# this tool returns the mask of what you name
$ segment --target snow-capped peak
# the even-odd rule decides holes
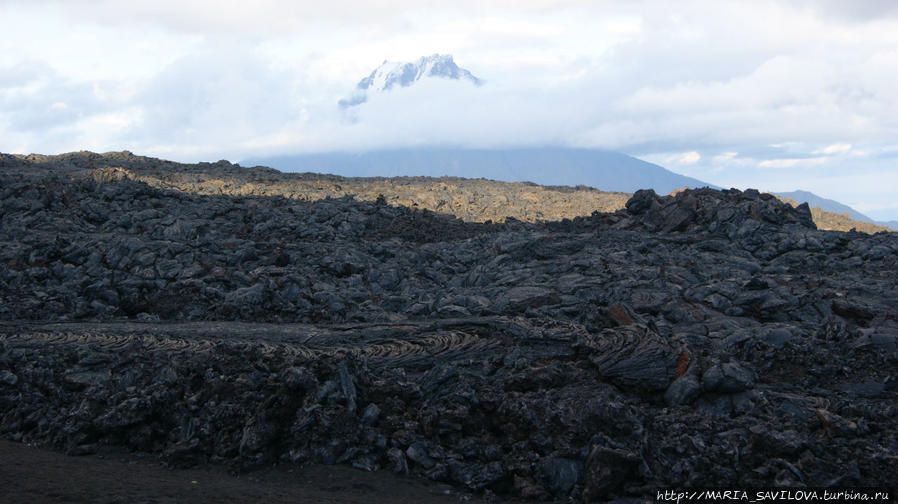
[[[368,76],[362,79],[358,84],[350,97],[339,101],[340,107],[345,108],[361,104],[367,101],[367,93],[388,91],[396,87],[407,87],[424,78],[435,77],[456,80],[466,80],[479,87],[484,81],[476,77],[468,70],[458,67],[451,55],[434,54],[430,56],[422,57],[413,62],[395,62],[385,61]]]

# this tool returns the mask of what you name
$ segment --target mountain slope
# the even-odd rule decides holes
[[[806,202],[812,207],[819,207],[822,211],[840,215],[845,214],[852,220],[864,223],[869,223],[887,227],[898,231],[898,221],[884,222],[877,221],[867,216],[847,205],[831,199],[824,198],[808,191],[796,190],[797,191],[775,193],[776,195],[794,200],[798,203]]]
[[[420,58],[414,62],[395,62],[385,61],[376,69],[358,83],[351,96],[338,102],[341,109],[356,106],[366,102],[370,92],[382,92],[391,90],[397,87],[407,87],[425,78],[439,78],[469,82],[477,86],[482,85],[484,81],[476,77],[468,70],[458,67],[451,55],[434,54],[430,56]]]
[[[845,213],[853,220],[864,222],[874,222],[873,219],[857,211],[852,208],[837,201],[821,197],[808,191],[798,190],[795,191],[774,193],[780,196],[793,199],[799,203],[806,202],[811,206],[816,206],[826,211],[840,214]]]
[[[328,173],[354,177],[431,176],[451,176],[471,178],[485,178],[512,182],[525,181],[543,185],[591,186],[606,191],[633,193],[637,190],[651,188],[661,195],[685,186],[694,187],[713,186],[702,181],[674,173],[659,166],[617,152],[559,147],[521,148],[496,150],[441,147],[396,149],[354,153],[341,152],[293,155],[242,160],[241,164],[270,166],[281,171]]]

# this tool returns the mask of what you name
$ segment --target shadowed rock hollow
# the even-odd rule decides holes
[[[817,230],[806,205],[795,208],[758,192],[690,190],[666,197],[640,190],[617,211],[544,222],[469,222],[436,213],[346,197],[302,200],[278,192],[279,174],[218,164],[187,166],[132,156],[77,154],[52,158],[0,156],[0,432],[4,437],[81,454],[108,443],[157,454],[172,467],[219,461],[244,471],[270,464],[316,462],[409,473],[474,491],[517,495],[527,498],[601,500],[652,495],[659,488],[687,486],[891,485],[898,470],[898,291],[898,241],[894,233],[866,234]],[[210,194],[208,181],[247,176],[258,195]],[[535,188],[564,198],[576,191]]]

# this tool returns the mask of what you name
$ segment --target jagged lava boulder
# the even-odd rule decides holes
[[[619,227],[627,229],[644,229],[654,232],[704,232],[724,234],[732,238],[741,231],[746,222],[761,223],[774,226],[796,225],[809,229],[817,229],[813,221],[809,206],[805,203],[794,208],[769,194],[750,189],[743,192],[735,189],[721,191],[707,188],[681,191],[672,196],[658,196],[651,189],[638,191],[625,203],[629,218],[619,223]]]

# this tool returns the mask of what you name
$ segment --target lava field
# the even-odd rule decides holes
[[[346,197],[307,201],[279,196],[209,195],[155,187],[113,169],[58,169],[5,156],[0,165],[0,436],[78,455],[110,444],[156,455],[172,468],[219,462],[241,472],[273,464],[335,464],[415,475],[475,492],[544,500],[636,500],[668,487],[892,486],[898,475],[898,234],[817,231],[806,205],[794,208],[758,191],[685,190],[672,197],[638,191],[620,211],[547,222],[468,222],[446,215]]]

